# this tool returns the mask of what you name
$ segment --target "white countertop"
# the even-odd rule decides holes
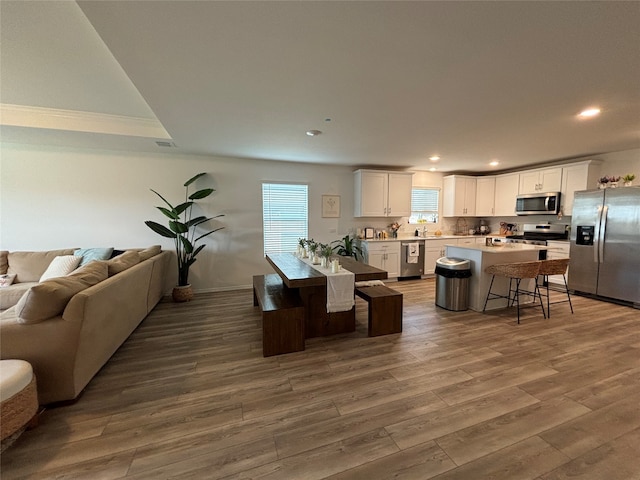
[[[548,246],[543,246],[517,243],[508,243],[498,246],[488,246],[480,244],[460,245],[450,246],[453,248],[472,250],[490,253],[506,253],[539,250],[547,250]]]
[[[429,235],[426,237],[416,237],[412,235],[410,236],[400,236],[396,238],[389,237],[385,239],[361,239],[361,241],[372,242],[378,242],[401,241],[423,241],[447,239],[476,238],[480,237],[484,238],[487,236],[473,235],[443,235],[437,236],[433,235]]]

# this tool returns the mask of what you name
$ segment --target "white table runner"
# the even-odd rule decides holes
[[[337,273],[332,273],[330,268],[325,268],[318,265],[314,265],[312,261],[308,258],[301,258],[299,259],[323,274],[327,277],[327,313],[347,311],[351,310],[355,304],[354,294],[355,274],[343,268]]]

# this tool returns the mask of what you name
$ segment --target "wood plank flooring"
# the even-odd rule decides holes
[[[513,309],[484,313],[447,311],[434,306],[434,280],[395,282],[391,286],[404,294],[404,333],[370,338],[366,334],[367,304],[357,299],[357,332],[307,341],[306,351],[268,358],[262,358],[260,312],[253,306],[251,290],[201,295],[187,304],[161,303],[116,353],[75,404],[46,410],[38,427],[25,433],[1,457],[1,479],[296,479],[369,479],[618,480],[640,479],[640,310],[574,296],[574,316],[566,304],[552,305],[552,318],[544,320],[539,309],[526,309],[518,326]]]

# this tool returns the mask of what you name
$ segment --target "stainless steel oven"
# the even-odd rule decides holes
[[[535,245],[546,246],[548,240],[564,240],[568,239],[568,225],[560,224],[524,224],[523,229],[523,234],[510,236],[505,239],[507,243],[521,243]],[[539,253],[539,260],[546,260],[546,250],[541,250]]]

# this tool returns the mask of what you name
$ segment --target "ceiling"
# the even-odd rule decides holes
[[[2,34],[0,100],[4,107],[30,106],[33,120],[18,122],[3,114],[2,141],[65,144],[124,149],[348,165],[477,172],[491,171],[490,160],[499,160],[497,171],[601,153],[640,148],[640,2],[504,2],[196,1],[128,1],[30,2],[3,0],[0,4]],[[157,134],[95,130],[39,123],[34,118],[59,111],[100,114],[123,125],[132,119],[158,123]],[[588,106],[601,107],[601,116],[581,121],[575,115]],[[170,140],[176,147],[162,149],[155,144],[158,139]],[[304,133],[310,128],[324,132],[312,138]],[[442,158],[436,164],[428,159],[437,154]]]

